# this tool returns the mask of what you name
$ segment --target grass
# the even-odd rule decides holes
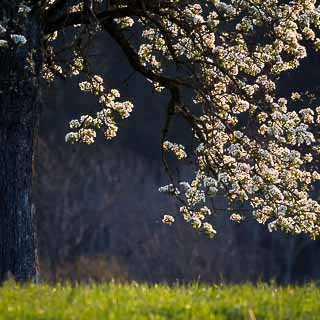
[[[0,319],[55,319],[59,320],[68,319],[99,319],[122,320],[148,319],[152,320],[169,319],[193,320],[228,319],[232,320],[243,319],[254,320],[263,319],[274,320],[313,319],[320,320],[320,290],[315,284],[311,284],[299,287],[278,287],[274,285],[261,284],[254,286],[249,284],[228,286],[207,286],[198,284],[170,286],[165,285],[123,284],[112,283],[96,285],[84,285],[72,286],[68,284],[53,286],[43,284],[39,286],[32,285],[20,286],[14,283],[6,283],[0,290]]]

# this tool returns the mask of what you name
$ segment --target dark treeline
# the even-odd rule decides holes
[[[34,190],[37,207],[39,248],[43,277],[52,280],[70,279],[75,280],[103,280],[114,279],[157,282],[162,281],[170,282],[200,280],[211,282],[222,280],[236,282],[274,279],[282,283],[297,282],[320,279],[320,270],[318,264],[320,257],[320,243],[301,236],[288,235],[281,233],[270,234],[266,228],[251,220],[239,225],[229,221],[226,214],[212,218],[219,232],[214,241],[194,232],[179,219],[174,226],[170,227],[161,224],[162,214],[175,210],[177,204],[156,190],[167,181],[160,159],[160,137],[164,122],[166,99],[153,92],[150,85],[138,75],[132,72],[117,48],[111,47],[108,39],[102,39],[94,50],[100,60],[95,66],[97,74],[105,75],[107,88],[119,88],[124,99],[133,100],[135,107],[133,115],[121,124],[118,137],[110,143],[102,138],[93,146],[68,145],[64,142],[68,121],[84,113],[96,112],[98,108],[93,99],[77,90],[77,81],[69,82],[59,81],[49,88],[49,97],[45,102],[50,108],[42,120],[37,155],[37,182]],[[288,89],[316,88],[320,83],[319,69],[312,56],[297,73],[282,79],[282,93],[286,96]],[[179,133],[175,137],[178,142],[186,141],[190,135],[184,128],[184,123],[176,123]],[[220,206],[225,206],[223,199],[216,199]]]

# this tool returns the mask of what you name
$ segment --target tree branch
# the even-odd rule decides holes
[[[115,23],[111,21],[104,21],[102,24],[103,29],[109,33],[111,37],[115,40],[120,47],[127,58],[132,67],[147,78],[155,82],[157,82],[161,85],[169,89],[179,88],[180,86],[190,87],[190,84],[182,80],[171,78],[161,75],[155,73],[151,70],[146,68],[141,62],[138,54],[134,48],[121,32],[121,31]]]

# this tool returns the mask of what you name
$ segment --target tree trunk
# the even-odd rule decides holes
[[[7,18],[8,24],[3,26],[8,30],[5,34],[1,34],[0,38],[8,40],[8,48],[0,48],[0,284],[11,273],[17,281],[28,281],[36,277],[36,252],[31,193],[33,176],[33,155],[38,121],[40,102],[39,75],[42,63],[41,46],[41,29],[40,16],[35,3],[32,11],[25,15],[22,13],[18,14],[18,0],[0,0],[0,23]],[[13,41],[10,34],[17,34],[25,36],[27,40],[26,44],[18,44]]]

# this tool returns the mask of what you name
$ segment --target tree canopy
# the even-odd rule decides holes
[[[302,60],[307,58],[308,50],[320,50],[320,8],[315,0],[294,0],[289,2],[276,0],[214,0],[202,1],[180,0],[134,1],[74,0],[43,0],[39,2],[44,34],[43,47],[45,61],[42,68],[44,78],[52,82],[56,77],[67,78],[81,75],[87,78],[79,83],[80,90],[93,94],[97,99],[97,113],[83,116],[70,122],[71,131],[66,136],[66,141],[72,143],[81,142],[89,144],[93,143],[98,132],[102,131],[107,139],[113,139],[117,133],[119,121],[130,116],[133,106],[131,102],[121,100],[118,89],[107,88],[104,79],[92,70],[90,51],[98,34],[106,32],[122,50],[134,70],[145,76],[159,93],[170,93],[170,102],[167,108],[167,119],[162,138],[163,161],[171,183],[159,189],[181,200],[180,214],[194,228],[214,237],[216,231],[207,218],[223,209],[214,207],[214,198],[221,193],[227,197],[231,221],[240,222],[251,212],[259,223],[267,223],[270,231],[281,229],[291,233],[305,233],[314,238],[320,234],[320,203],[312,194],[317,182],[320,178],[319,163],[320,146],[319,141],[320,108],[314,94],[307,92],[293,92],[287,97],[282,96],[279,87],[281,76],[298,68]],[[24,46],[28,40],[18,26],[11,30],[9,21],[3,20],[0,27],[0,50],[10,50],[11,46]],[[177,117],[183,118],[188,123],[193,136],[192,146],[185,147],[178,141],[167,141],[167,135]],[[173,153],[179,161],[192,161],[194,170],[194,178],[190,181],[180,181],[173,173],[167,160],[167,153]],[[20,1],[17,10],[17,21],[25,19],[37,7],[30,1]],[[174,220],[173,214],[165,214],[163,223],[172,224]],[[26,63],[32,64],[32,54]]]

